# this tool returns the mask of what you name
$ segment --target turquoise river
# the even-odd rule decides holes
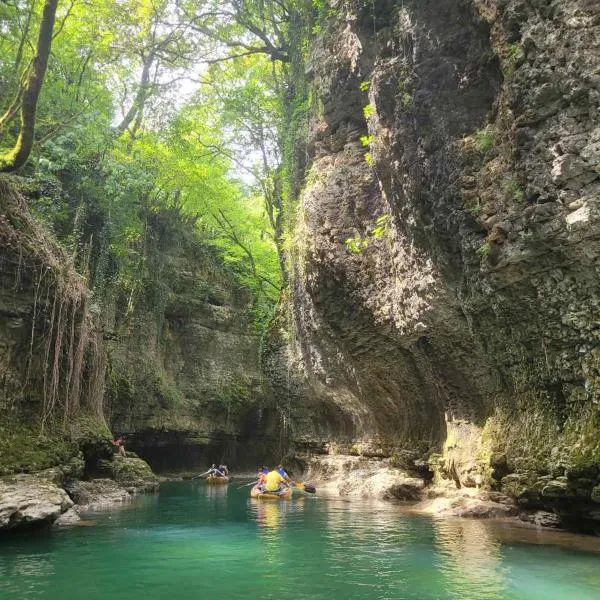
[[[277,502],[251,501],[246,488],[208,486],[191,482],[164,482],[159,495],[139,497],[125,507],[89,513],[81,526],[52,531],[7,535],[0,538],[0,600],[213,600],[272,598],[345,600],[426,599],[600,600],[600,544],[597,539],[521,528],[504,523],[469,520],[440,520],[410,514],[394,505],[309,497]]]

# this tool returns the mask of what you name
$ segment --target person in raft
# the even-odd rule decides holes
[[[265,482],[264,491],[271,492],[277,492],[281,491],[282,485],[286,482],[283,476],[275,469],[274,469],[265,476]]]
[[[126,453],[123,440],[121,436],[117,436],[116,439],[114,439],[112,443],[116,448],[119,456],[126,457]]]
[[[277,471],[284,479],[286,484],[290,485],[292,482],[289,476],[281,464],[277,466]]]
[[[259,490],[264,491],[264,487],[266,482],[266,476],[269,472],[269,468],[265,466],[264,466],[258,471],[257,478],[258,479],[257,484]]]
[[[210,468],[208,472],[208,476],[211,477],[224,477],[225,475],[222,471],[220,466],[218,467],[213,463]]]
[[[218,469],[223,475],[224,476],[228,476],[229,474],[228,468],[227,465],[223,464],[221,465],[219,465]]]

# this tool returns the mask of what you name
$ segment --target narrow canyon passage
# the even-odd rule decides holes
[[[320,597],[493,598],[592,597],[600,510],[600,5],[596,0],[97,0],[16,0],[0,4],[0,571],[0,596],[54,599],[73,580],[85,596],[235,597],[254,593]]]

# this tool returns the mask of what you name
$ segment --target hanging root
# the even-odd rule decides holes
[[[42,428],[51,423],[61,421],[65,424],[83,411],[102,417],[106,367],[106,354],[101,334],[96,329],[89,307],[87,279],[76,272],[71,259],[53,242],[45,229],[31,215],[23,198],[15,192],[8,179],[1,177],[0,183],[0,274],[12,273],[15,281],[15,294],[22,293],[26,299],[30,290],[33,298],[30,316],[31,322],[30,333],[23,352],[27,357],[23,366],[15,365],[15,370],[25,369],[18,397],[34,399],[40,397],[40,423]],[[86,398],[82,398],[82,390],[86,390]]]

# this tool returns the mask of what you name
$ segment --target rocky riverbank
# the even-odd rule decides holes
[[[19,474],[0,477],[0,531],[31,529],[56,525],[71,525],[79,522],[79,509],[113,505],[128,501],[134,494],[152,492],[158,489],[159,481],[145,462],[139,458],[115,456],[98,461],[97,478],[78,479],[67,469],[56,467],[35,473],[27,474]],[[84,472],[78,473],[83,478]]]
[[[313,483],[321,494],[355,498],[403,501],[413,511],[439,517],[490,518],[517,518],[522,522],[544,527],[574,529],[587,533],[597,534],[600,526],[597,520],[600,508],[595,509],[593,504],[599,502],[597,494],[598,486],[591,487],[595,480],[561,476],[555,479],[551,476],[533,477],[527,481],[519,474],[504,477],[499,489],[491,489],[489,485],[458,486],[450,475],[443,477],[436,473],[424,473],[422,464],[398,466],[398,457],[372,457],[341,454],[316,455],[308,460],[304,479]],[[515,482],[522,487],[514,489]]]

